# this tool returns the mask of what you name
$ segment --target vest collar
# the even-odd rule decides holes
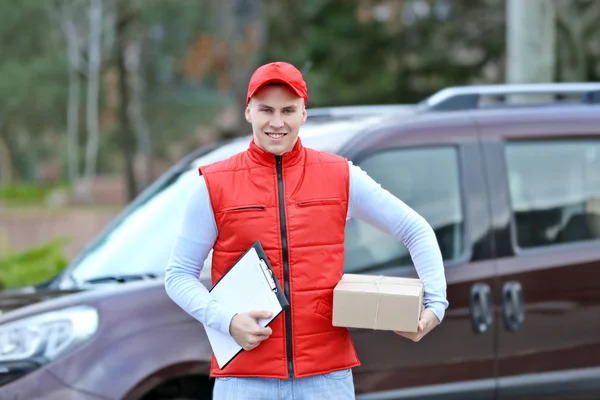
[[[253,137],[251,137],[248,153],[250,158],[254,161],[264,165],[274,165],[276,162],[276,157],[275,155],[264,150],[257,145]],[[304,155],[304,148],[299,136],[291,151],[287,152],[282,155],[282,166],[292,166],[301,161]]]

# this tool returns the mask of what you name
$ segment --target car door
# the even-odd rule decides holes
[[[496,241],[498,278],[494,287],[494,295],[499,312],[497,317],[499,399],[564,400],[600,399],[600,117],[600,113],[586,113],[563,120],[555,115],[550,122],[542,117],[532,118],[508,125],[500,123],[488,126],[482,121],[486,164],[493,212],[498,222]]]
[[[380,135],[374,134],[346,155],[383,186],[421,214],[434,229],[444,257],[448,287],[449,306],[443,323],[417,344],[388,331],[352,329],[351,333],[362,365],[354,370],[357,399],[390,398],[432,399],[436,398],[491,399],[495,388],[494,375],[494,345],[491,290],[494,274],[491,258],[491,225],[485,190],[481,156],[474,128],[466,123],[453,125],[449,123],[443,126],[416,126]],[[416,272],[406,247],[393,237],[360,220],[350,219],[346,232],[346,272],[416,277]]]

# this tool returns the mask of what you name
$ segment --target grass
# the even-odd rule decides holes
[[[50,185],[30,184],[20,183],[20,184],[0,186],[0,201],[1,201],[7,204],[43,204],[45,201],[49,193],[57,189],[66,189],[67,185]]]
[[[68,262],[63,254],[63,248],[67,241],[66,239],[59,238],[35,247],[30,248],[19,252],[11,252],[0,256],[0,287],[8,288],[12,288],[40,283],[54,276],[58,273],[66,266]]]

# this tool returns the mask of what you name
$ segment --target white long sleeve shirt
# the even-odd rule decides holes
[[[424,307],[432,310],[441,322],[448,304],[446,297],[446,282],[442,257],[434,232],[425,219],[399,199],[384,189],[363,170],[349,162],[350,172],[349,202],[347,219],[358,218],[376,227],[393,236],[407,247],[419,277],[424,285]],[[207,187],[203,177],[199,176],[198,184],[192,191],[185,210],[181,229],[175,241],[166,270],[165,279],[165,286],[168,296],[185,311],[203,324],[229,334],[229,325],[236,311],[228,310],[216,301],[198,278],[205,261],[216,240],[218,232]]]

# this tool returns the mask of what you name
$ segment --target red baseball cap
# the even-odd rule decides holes
[[[250,80],[248,90],[246,104],[247,105],[251,97],[265,84],[277,82],[287,84],[298,96],[303,98],[306,104],[308,101],[307,86],[303,78],[302,74],[297,68],[290,64],[285,62],[271,62],[260,67],[255,71]]]

